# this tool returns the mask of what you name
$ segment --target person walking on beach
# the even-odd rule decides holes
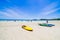
[[[48,20],[46,22],[48,25]]]

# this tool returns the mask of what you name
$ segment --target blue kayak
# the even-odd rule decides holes
[[[50,27],[54,26],[56,25],[50,24],[43,23],[38,25],[43,26]]]

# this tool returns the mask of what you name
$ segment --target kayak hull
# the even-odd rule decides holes
[[[51,27],[55,25],[51,24],[49,24],[43,23],[38,25],[42,26]]]
[[[23,24],[22,28],[28,31],[33,31],[33,29],[31,27],[24,25]]]

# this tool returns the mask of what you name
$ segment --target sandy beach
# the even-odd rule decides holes
[[[37,25],[40,23],[45,23],[45,21],[31,21],[33,22],[27,21],[22,21],[24,22],[20,21],[15,21],[17,22],[11,21],[0,21],[0,40],[60,40],[60,21],[49,21],[49,24],[54,24],[56,26],[49,27],[45,27]],[[33,28],[33,32],[32,32],[22,29],[22,25],[27,25]]]

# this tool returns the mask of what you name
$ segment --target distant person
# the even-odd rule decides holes
[[[46,22],[48,25],[48,20]]]
[[[16,22],[16,20],[13,21]]]

